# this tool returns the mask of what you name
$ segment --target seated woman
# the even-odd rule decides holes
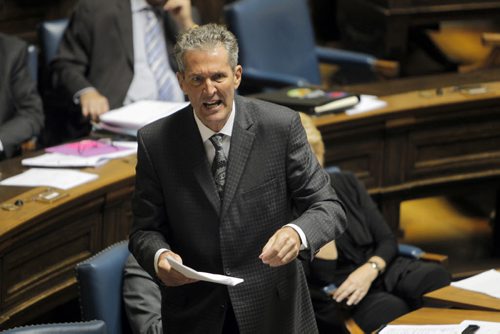
[[[421,306],[423,294],[450,284],[450,275],[440,264],[421,261],[404,257],[398,255],[397,241],[374,202],[363,186],[352,173],[336,171],[330,174],[331,182],[344,205],[348,219],[347,230],[341,236],[323,247],[312,262],[304,262],[317,322],[320,333],[334,333],[341,332],[343,325],[343,319],[347,316],[352,318],[363,331],[370,332],[404,314]],[[306,120],[307,116],[302,115],[304,124],[309,140],[320,137],[319,131],[309,127],[314,126],[311,121]],[[321,288],[333,283],[338,287],[331,296],[324,293]],[[323,161],[321,145],[310,142],[316,154],[320,153],[318,160]]]

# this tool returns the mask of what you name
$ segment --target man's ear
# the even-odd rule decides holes
[[[184,73],[182,72],[176,72],[176,76],[179,83],[180,87],[185,95],[186,95],[186,93],[184,87]]]
[[[236,90],[238,88],[241,82],[242,76],[242,67],[241,65],[237,65],[235,68],[234,72],[234,76],[235,88]]]

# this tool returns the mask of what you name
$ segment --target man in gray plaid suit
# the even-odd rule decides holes
[[[304,274],[298,255],[310,261],[319,248],[342,233],[346,222],[344,210],[329,182],[329,178],[318,163],[308,143],[298,113],[280,106],[234,95],[241,81],[242,67],[237,63],[238,47],[235,37],[223,26],[210,24],[188,30],[179,37],[175,50],[179,71],[177,75],[181,87],[191,102],[189,106],[140,130],[138,136],[138,157],[135,192],[133,202],[134,225],[130,237],[130,250],[140,264],[160,285],[162,296],[162,319],[164,333],[316,333],[317,329]],[[182,275],[170,266],[167,257],[171,257],[197,270],[243,278],[242,284],[231,286],[193,280]]]

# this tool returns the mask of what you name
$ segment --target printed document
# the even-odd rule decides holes
[[[473,276],[459,281],[453,282],[450,284],[453,286],[464,289],[481,293],[497,298],[500,298],[500,272],[494,269],[492,269]]]
[[[199,272],[191,268],[180,263],[172,258],[167,257],[169,264],[177,271],[189,278],[205,281],[227,285],[232,286],[239,284],[244,281],[242,278],[239,278],[222,275],[203,272]]]
[[[0,185],[13,186],[22,186],[33,187],[44,186],[67,190],[77,186],[94,180],[98,178],[96,174],[69,169],[33,168],[24,172],[1,181]]]
[[[470,320],[463,320],[460,324],[444,325],[388,325],[378,332],[380,334],[456,334],[465,333],[465,329],[471,325],[479,327],[474,333],[477,334],[498,334],[500,331],[500,323],[494,322]]]

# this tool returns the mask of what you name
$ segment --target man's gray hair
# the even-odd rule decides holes
[[[199,50],[209,50],[221,46],[225,48],[228,54],[228,62],[233,70],[238,64],[238,46],[236,37],[223,25],[211,23],[204,25],[195,27],[187,30],[180,35],[174,48],[175,57],[178,65],[178,69],[181,73],[185,71],[185,67],[183,61],[184,54],[188,51]]]

